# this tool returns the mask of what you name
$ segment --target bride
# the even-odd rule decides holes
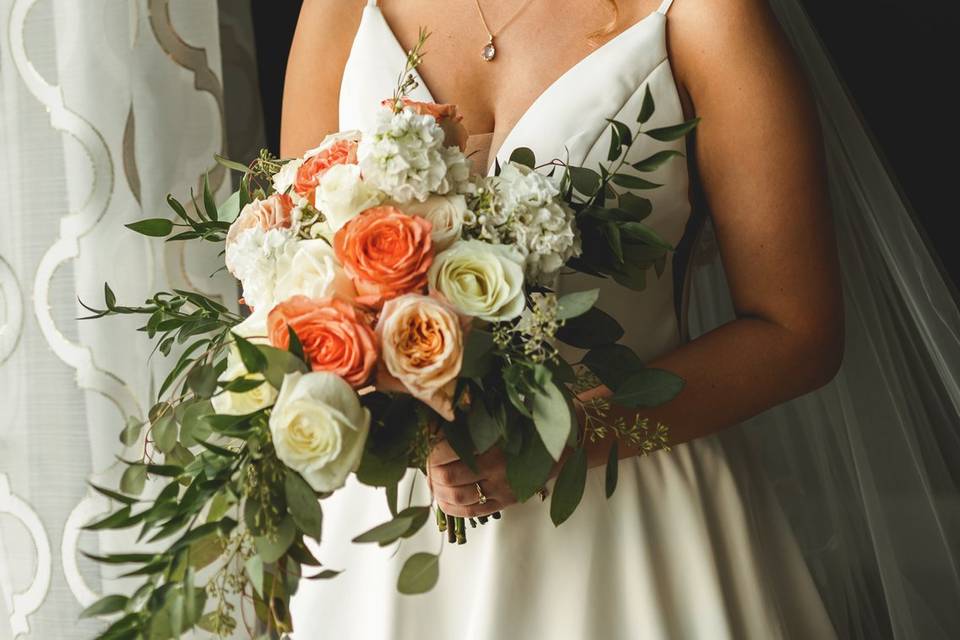
[[[504,517],[471,533],[470,544],[443,548],[440,583],[425,596],[401,596],[395,591],[398,568],[413,551],[438,551],[440,536],[426,528],[396,550],[349,544],[352,537],[390,518],[383,495],[354,483],[325,501],[323,563],[345,572],[332,581],[303,583],[292,605],[297,638],[746,638],[832,638],[838,634],[782,510],[735,425],[829,383],[839,369],[844,347],[844,296],[820,126],[814,101],[793,52],[765,0],[456,0],[305,0],[291,53],[284,97],[282,156],[297,156],[331,132],[365,125],[391,90],[422,25],[432,32],[412,99],[457,104],[472,135],[467,145],[476,168],[486,172],[520,146],[532,148],[539,159],[568,158],[571,164],[593,166],[605,155],[607,119],[635,122],[647,86],[658,104],[652,127],[701,118],[696,134],[685,144],[638,140],[630,154],[638,160],[663,149],[685,154],[653,174],[662,187],[644,194],[655,206],[647,222],[678,249],[670,265],[639,294],[585,275],[563,275],[560,289],[601,288],[600,306],[626,328],[625,342],[652,365],[684,377],[687,385],[677,400],[638,416],[616,405],[609,410],[632,424],[638,417],[668,426],[671,450],[644,455],[621,444],[618,491],[608,501],[603,492],[609,438],[592,445],[587,489],[579,509],[565,525],[554,528],[540,499],[517,505],[506,483],[503,459],[496,450],[479,457],[475,474],[442,444],[432,454],[428,468],[431,483],[411,472],[400,487],[401,500],[427,505],[433,497],[448,515],[474,517],[500,511]],[[693,339],[691,325],[702,320],[707,306],[694,307],[695,266],[712,260],[702,247],[719,247],[734,319]]]

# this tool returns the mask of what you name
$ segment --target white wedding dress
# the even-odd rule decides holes
[[[502,519],[468,531],[469,542],[462,546],[445,544],[431,521],[418,535],[390,548],[351,544],[352,537],[390,518],[383,492],[352,482],[325,502],[324,541],[318,556],[327,567],[345,570],[336,580],[303,582],[292,606],[296,640],[332,639],[488,640],[537,638],[576,639],[830,639],[836,636],[805,563],[770,490],[734,433],[676,446],[672,451],[620,462],[618,490],[609,501],[604,496],[604,468],[591,469],[583,502],[570,520],[556,529],[549,519],[549,503],[536,500],[506,509]],[[666,51],[665,28],[670,0],[658,10],[591,53],[547,88],[508,134],[497,156],[502,164],[516,147],[530,147],[540,161],[567,156],[572,164],[593,166],[606,159],[608,118],[635,123],[645,88],[649,84],[658,106],[652,127],[680,123],[684,117]],[[658,279],[652,277],[645,292],[635,294],[611,283],[583,276],[563,277],[561,289],[572,290],[601,287],[600,307],[615,316],[626,329],[625,343],[647,360],[677,347],[685,337],[683,306],[672,266]],[[382,98],[389,96],[406,56],[373,0],[364,13],[344,75],[339,105],[342,130],[368,125]],[[648,222],[668,241],[677,245],[692,226],[688,170],[683,160],[667,164],[653,179],[666,186],[645,194],[656,207]],[[404,597],[396,592],[397,575],[405,559],[418,550],[435,552],[442,546],[440,582],[431,593]],[[413,505],[430,503],[425,481],[410,472],[398,492],[404,504],[413,481]],[[637,160],[665,148],[683,150],[683,142],[665,144],[644,138],[630,152]],[[422,81],[412,98],[433,100]]]

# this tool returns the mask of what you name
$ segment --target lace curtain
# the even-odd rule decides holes
[[[116,437],[126,415],[144,416],[164,365],[158,355],[152,372],[144,366],[152,345],[134,331],[139,322],[125,318],[83,322],[78,299],[101,306],[104,281],[109,283],[122,303],[139,304],[153,291],[171,287],[196,289],[235,305],[235,285],[228,277],[207,278],[216,268],[216,252],[152,241],[124,229],[124,222],[168,215],[167,192],[184,201],[206,171],[221,198],[229,192],[228,175],[213,164],[212,155],[229,151],[245,159],[255,151],[262,135],[248,3],[179,0],[0,0],[0,639],[92,638],[101,621],[78,621],[78,613],[102,593],[122,588],[113,575],[80,555],[130,547],[125,535],[83,533],[80,526],[108,510],[107,501],[87,488],[87,481],[113,486],[122,468],[115,456],[137,457],[137,446],[125,451]],[[229,122],[223,115],[229,101]]]

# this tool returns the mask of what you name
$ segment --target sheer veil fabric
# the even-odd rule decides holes
[[[822,390],[765,413],[727,436],[745,435],[771,479],[841,638],[943,639],[960,637],[960,491],[960,319],[955,294],[943,275],[834,68],[826,50],[798,0],[770,0],[774,10],[808,74],[819,105],[824,132],[829,178],[843,269],[847,320],[846,359],[837,379]],[[689,322],[692,335],[698,335],[734,317],[722,269],[708,226],[702,234],[692,273]]]

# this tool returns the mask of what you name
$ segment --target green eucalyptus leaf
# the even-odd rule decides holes
[[[558,461],[567,443],[570,432],[574,426],[573,415],[567,400],[555,383],[549,382],[543,390],[534,394],[531,408],[536,429],[546,448],[554,460]]]
[[[108,595],[101,598],[83,610],[80,615],[81,618],[86,618],[112,614],[123,610],[130,598],[122,595]]]
[[[671,159],[677,157],[683,157],[683,154],[675,150],[666,150],[658,152],[647,158],[632,164],[633,168],[641,172],[654,172]]]
[[[121,443],[128,447],[135,445],[138,441],[145,422],[134,416],[128,416],[125,426],[120,435],[120,439]]]
[[[238,162],[229,159],[215,153],[214,158],[216,162],[228,169],[239,171],[245,173],[249,172],[249,167]]]
[[[412,506],[405,509],[398,514],[398,517],[411,517],[412,521],[410,526],[406,532],[401,536],[407,538],[411,537],[417,533],[424,525],[427,521],[431,513],[431,506]]]
[[[664,185],[649,181],[639,177],[630,174],[618,173],[613,176],[612,181],[615,184],[629,189],[644,190],[650,190],[658,188]]]
[[[124,493],[132,495],[139,495],[143,490],[146,482],[147,470],[145,465],[141,464],[134,464],[127,467],[121,477],[120,484],[120,488]]]
[[[230,333],[234,339],[244,366],[249,373],[261,373],[267,368],[268,362],[266,357],[255,345],[245,338],[234,333]]]
[[[173,223],[170,219],[164,218],[152,218],[138,221],[124,225],[128,228],[142,235],[153,237],[164,237],[170,234],[173,229]]]
[[[664,142],[676,141],[685,137],[695,130],[701,119],[697,118],[678,125],[655,129],[645,132],[646,135],[659,141]]]
[[[469,469],[476,472],[477,468],[476,458],[472,440],[466,421],[459,418],[457,422],[451,422],[441,421],[441,427],[445,437],[451,447]]]
[[[609,499],[615,491],[618,481],[619,460],[618,443],[614,441],[609,452],[605,476],[605,487],[606,497]]]
[[[467,425],[475,450],[479,453],[483,453],[490,449],[499,439],[501,428],[497,420],[490,412],[482,399],[476,399],[467,418]]]
[[[248,559],[244,565],[245,570],[249,579],[257,594],[263,597],[264,569],[263,560],[260,556],[254,555]]]
[[[223,539],[216,533],[211,533],[193,543],[189,547],[189,557],[190,565],[193,569],[198,570],[205,568],[220,558],[225,549]]]
[[[566,320],[578,317],[589,311],[596,304],[600,293],[599,289],[592,289],[590,290],[571,293],[564,295],[559,299],[558,304],[557,318],[561,320]]]
[[[376,454],[367,448],[363,454],[360,465],[356,472],[357,480],[366,485],[376,487],[385,487],[398,482],[405,475],[407,468],[407,461],[405,456],[391,456],[387,457]]]
[[[150,433],[154,444],[162,453],[169,453],[177,443],[178,426],[171,411],[164,414],[151,424]]]
[[[436,584],[439,577],[439,555],[423,552],[411,555],[406,561],[398,577],[397,589],[401,594],[411,595],[429,592]]]
[[[608,244],[614,256],[621,265],[624,261],[624,254],[621,234],[619,226],[613,222],[608,222],[602,226],[603,235],[607,238]]]
[[[582,315],[571,319],[558,331],[557,336],[560,340],[571,346],[579,348],[588,349],[617,342],[624,334],[624,330],[614,318],[597,308],[594,307]]]
[[[622,144],[618,129],[615,127],[611,127],[610,132],[611,136],[609,146],[607,158],[608,162],[614,162],[620,157]]]
[[[296,537],[296,526],[292,518],[288,517],[281,520],[275,531],[265,535],[255,537],[254,542],[257,550],[265,563],[273,563],[280,559],[291,545]]]
[[[573,513],[582,499],[586,483],[587,469],[587,457],[585,448],[581,447],[573,452],[563,465],[554,485],[550,508],[550,516],[554,524],[558,526],[567,520]]]
[[[216,390],[217,380],[217,374],[211,363],[193,367],[187,376],[186,381],[188,386],[199,398],[206,399],[210,398]]]
[[[270,384],[278,390],[281,386],[284,378],[286,374],[296,372],[307,373],[307,367],[302,360],[289,351],[283,350],[270,346],[257,344],[257,348],[266,357],[267,365],[263,375]]]
[[[319,501],[314,491],[306,481],[295,471],[287,468],[284,483],[284,491],[286,498],[287,508],[296,525],[307,535],[319,542],[321,538],[322,528],[322,509]]]
[[[524,502],[539,491],[547,481],[554,463],[554,460],[538,435],[533,429],[527,428],[522,434],[523,440],[518,454],[513,455],[505,450],[507,456],[506,469],[506,477],[512,491],[519,502]]]
[[[656,107],[649,83],[645,87],[644,97],[638,117],[638,123],[645,124],[651,119],[655,112]]]
[[[649,408],[659,406],[672,400],[681,392],[685,385],[683,379],[672,373],[660,369],[648,368],[634,374],[620,385],[618,386],[612,400],[617,403],[632,408]]]
[[[526,147],[519,147],[512,152],[509,161],[515,163],[525,166],[531,169],[535,168],[536,164],[535,154],[532,150]]]
[[[619,205],[618,209],[627,213],[629,217],[626,221],[641,222],[649,216],[653,210],[652,202],[648,199],[631,192],[625,191],[619,195],[618,199]]]
[[[587,197],[593,197],[599,190],[601,186],[601,177],[597,172],[587,168],[574,166],[568,166],[572,184],[575,190]]]
[[[491,370],[495,361],[493,337],[490,333],[479,329],[474,329],[467,334],[465,342],[461,368],[459,376],[463,378],[481,378]]]
[[[88,483],[90,487],[100,494],[124,504],[133,504],[139,501],[136,498],[128,496],[94,484],[92,483]]]
[[[634,374],[644,369],[644,364],[631,348],[618,344],[612,344],[594,348],[585,355],[582,361],[608,388],[615,389],[624,381]]]
[[[404,516],[398,515],[396,518],[376,526],[353,538],[352,542],[357,544],[368,543],[376,543],[384,547],[400,538],[410,529],[414,522],[414,515],[408,515]]]
[[[633,136],[629,127],[622,122],[612,119],[606,120],[611,124],[614,130],[616,130],[622,146],[630,146],[633,141]]]
[[[207,174],[204,175],[203,190],[203,194],[202,194],[205,212],[208,218],[213,221],[218,220],[218,210],[212,193],[210,187]]]
[[[672,250],[672,246],[664,240],[650,227],[642,223],[628,222],[620,225],[622,235],[631,240],[636,240],[666,250]]]

